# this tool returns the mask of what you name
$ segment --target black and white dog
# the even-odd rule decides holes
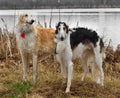
[[[82,80],[84,80],[84,78],[86,75],[88,68],[88,62],[90,61],[94,62],[92,66],[92,69],[96,68],[98,69],[97,76],[95,81],[100,84],[103,85],[104,79],[104,74],[103,70],[102,65],[103,54],[104,44],[102,40],[98,35],[96,32],[86,28],[77,28],[69,29],[65,22],[59,22],[56,27],[55,36],[56,47],[55,52],[57,61],[59,62],[61,66],[61,70],[63,77],[64,80],[68,79],[67,80],[67,85],[66,92],[69,92],[70,90],[71,83],[73,70],[73,65],[72,60],[78,57],[81,58],[82,64],[84,69],[84,73],[82,77]]]

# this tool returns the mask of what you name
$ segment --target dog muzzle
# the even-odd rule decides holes
[[[32,20],[30,21],[28,22],[27,20],[26,23],[31,25],[36,21]]]

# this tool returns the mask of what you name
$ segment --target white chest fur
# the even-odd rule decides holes
[[[63,41],[59,41],[56,46],[56,51],[57,53],[56,58],[58,62],[62,62],[61,61],[65,63],[67,63],[67,62],[72,60],[72,49],[71,49],[69,37],[67,38],[65,38],[67,39]]]
[[[32,26],[28,25],[23,25],[25,24],[16,26],[15,30],[17,45],[18,43],[18,48],[21,50],[23,50],[27,52],[30,52],[34,50],[35,46],[36,36],[37,36],[35,32],[34,34],[32,31]],[[21,36],[22,33],[24,33],[24,37]]]
[[[17,33],[16,35],[16,39],[18,44],[18,48],[22,49],[26,51],[30,52],[34,50],[35,46],[36,35],[32,33],[27,34],[26,33],[24,38],[21,37],[21,33]]]

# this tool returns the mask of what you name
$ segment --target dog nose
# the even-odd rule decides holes
[[[64,39],[63,35],[60,39],[61,39],[62,42]]]
[[[32,18],[31,22],[33,23],[34,21]]]

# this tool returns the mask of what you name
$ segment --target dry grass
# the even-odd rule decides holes
[[[71,91],[70,93],[66,94],[64,93],[66,85],[67,84],[62,84],[62,79],[59,66],[54,60],[53,56],[49,54],[44,54],[39,56],[39,60],[38,76],[38,80],[36,84],[33,83],[32,78],[32,66],[29,67],[28,74],[29,72],[28,78],[26,82],[22,81],[22,64],[19,55],[15,55],[17,56],[13,58],[10,57],[7,63],[1,61],[0,70],[0,78],[1,76],[0,83],[0,98],[119,98],[120,96],[120,77],[117,76],[120,73],[116,74],[116,76],[117,77],[110,75],[112,74],[106,74],[105,77],[105,86],[103,87],[91,81],[91,77],[90,72],[87,76],[87,77],[84,82],[81,82],[81,76],[83,72],[82,71],[80,64],[81,63],[76,60],[75,62],[74,69],[74,78],[72,82]],[[45,57],[48,56],[47,58]],[[45,58],[47,59],[42,59]]]
[[[1,44],[0,51],[0,98],[120,98],[120,63],[118,59],[116,63],[114,57],[114,56],[109,55],[103,66],[104,67],[105,75],[105,86],[103,87],[91,81],[91,76],[90,72],[84,82],[81,82],[81,78],[83,71],[81,67],[80,62],[78,59],[74,61],[74,77],[72,82],[71,91],[70,93],[66,94],[64,93],[66,86],[66,84],[62,84],[62,79],[59,66],[54,59],[54,57],[50,54],[42,53],[44,54],[39,55],[38,72],[38,79],[36,84],[33,83],[32,78],[32,62],[30,62],[29,67],[28,73],[29,73],[27,81],[22,81],[22,64],[19,53],[18,53],[15,39],[14,34],[9,34],[8,37],[0,32],[0,40]],[[8,50],[8,46],[11,49],[12,57],[10,55],[10,50]],[[10,45],[6,44],[10,41]]]

